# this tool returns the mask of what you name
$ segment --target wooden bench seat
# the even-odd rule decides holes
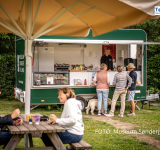
[[[92,149],[92,146],[86,142],[82,140],[78,143],[74,143],[70,144],[73,149],[78,150],[91,149]]]
[[[66,149],[69,150],[79,150],[92,149],[92,146],[84,141],[82,140],[78,143],[73,143],[69,145],[71,146],[66,146]],[[57,150],[53,147],[42,147],[34,148],[36,147],[32,147],[30,148],[17,148],[14,150],[44,150],[42,149],[51,150]]]
[[[158,107],[159,106],[160,108],[160,104],[150,104],[150,106],[153,106],[153,111],[154,109],[154,107]]]

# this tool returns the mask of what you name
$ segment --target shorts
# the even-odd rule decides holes
[[[130,91],[128,95],[127,93],[128,100],[126,101],[133,101],[134,100],[135,92],[137,91],[133,90],[135,91]]]

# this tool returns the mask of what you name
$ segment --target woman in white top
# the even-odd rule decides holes
[[[64,106],[61,118],[57,118],[57,116],[53,114],[49,116],[54,119],[47,124],[53,124],[57,123],[64,128],[65,128],[65,132],[61,132],[57,133],[64,145],[65,144],[76,143],[80,141],[82,139],[84,132],[84,126],[83,122],[82,113],[81,111],[82,107],[81,103],[77,100],[74,98],[76,97],[75,94],[72,89],[71,89],[67,87],[60,89],[58,93],[58,97],[61,103],[64,103]],[[45,145],[48,146],[53,146],[53,144],[45,133],[42,134],[42,139]]]

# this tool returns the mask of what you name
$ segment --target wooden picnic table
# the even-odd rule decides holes
[[[153,99],[155,98],[151,99],[147,99],[141,100],[142,105],[142,109],[143,109],[143,105],[147,104],[148,102],[149,110],[151,105],[152,107],[153,105],[153,109],[154,111],[154,107],[160,106],[160,104],[157,104],[155,103],[157,99]],[[147,103],[145,103],[146,101]],[[153,102],[154,102],[154,103],[153,104]]]
[[[24,121],[25,117],[22,113],[19,117],[23,119],[23,123],[22,125],[18,126],[10,125],[6,125],[6,127],[9,131],[9,133],[13,135],[11,139],[7,145],[6,144],[5,150],[40,150],[66,150],[66,148],[63,144],[61,140],[57,134],[59,132],[65,132],[65,129],[59,126],[58,124],[48,125],[46,121],[41,121],[39,125],[34,124],[34,123],[31,125],[27,122],[25,120]],[[53,143],[54,147],[33,147],[33,145],[32,134],[36,134],[35,133],[39,134],[46,133],[51,141]],[[16,148],[16,147],[24,136],[24,134],[28,134],[30,146],[30,148]]]

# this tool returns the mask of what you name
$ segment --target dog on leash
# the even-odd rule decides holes
[[[88,102],[88,106],[86,108],[85,106],[87,116],[88,115],[90,108],[91,110],[91,115],[94,115],[94,112],[95,108],[98,108],[98,99],[92,99]],[[102,114],[104,114],[104,105],[102,101],[102,105],[101,110]],[[111,100],[112,99],[108,98],[108,105],[111,105]]]

